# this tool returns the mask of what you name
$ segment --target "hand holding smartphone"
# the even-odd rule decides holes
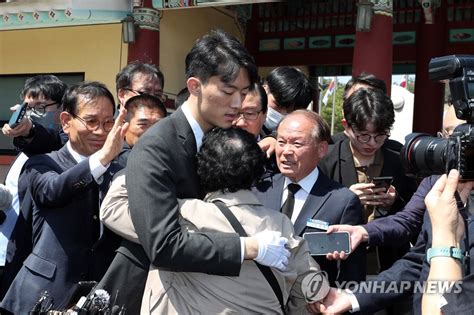
[[[393,177],[391,176],[382,176],[380,177],[373,177],[372,179],[372,183],[374,183],[376,189],[379,188],[384,188],[386,193],[393,181]]]
[[[325,232],[309,232],[303,234],[303,238],[307,241],[309,246],[311,255],[318,256],[324,256],[335,251],[339,252],[343,251],[347,254],[351,254],[350,236],[348,232],[336,232],[329,234]]]
[[[23,119],[27,109],[27,104],[28,103],[24,102],[15,110],[9,120],[8,124],[12,129],[16,127],[22,120]]]

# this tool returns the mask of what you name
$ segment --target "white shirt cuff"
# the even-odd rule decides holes
[[[345,291],[348,295],[348,297],[351,303],[352,309],[351,311],[350,309],[350,313],[356,312],[360,311],[360,306],[358,302],[356,297],[352,291],[348,289],[345,289]]]
[[[245,242],[243,237],[240,237],[241,249],[241,262],[242,264],[244,260],[245,246]]]
[[[97,183],[97,184],[101,184],[103,180],[102,176],[110,165],[110,163],[109,163],[105,166],[103,166],[100,162],[98,152],[92,154],[89,159],[89,165],[91,172],[92,175]]]

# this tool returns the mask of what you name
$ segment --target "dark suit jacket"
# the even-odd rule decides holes
[[[26,164],[24,175],[34,204],[33,213],[33,235],[34,241],[32,253],[28,256],[2,302],[2,307],[16,314],[26,314],[33,307],[41,292],[46,290],[54,299],[54,306],[58,308],[65,307],[69,301],[76,287],[78,281],[99,280],[110,262],[113,255],[114,248],[110,247],[108,229],[98,241],[100,226],[98,219],[99,195],[99,188],[90,171],[88,159],[77,164],[65,146],[61,150],[45,155],[40,155],[30,158]]]
[[[18,137],[14,137],[13,143],[18,150],[24,153],[28,156],[32,156],[36,154],[43,154],[58,150],[68,141],[68,136],[61,130],[47,128],[39,124],[35,124],[34,128],[34,132],[32,138]]]
[[[180,108],[174,114],[160,121],[149,129],[140,139],[129,156],[126,174],[131,217],[142,245],[150,261],[157,267],[175,271],[200,272],[231,276],[240,274],[241,260],[240,240],[238,235],[233,233],[183,233],[178,222],[179,211],[177,198],[197,198],[202,197],[198,183],[195,157],[197,150],[194,136],[192,130]]]
[[[348,189],[319,172],[319,176],[310,193],[294,225],[296,235],[302,236],[304,232],[320,231],[306,226],[306,222],[310,218],[318,219],[333,224],[346,224],[357,225],[363,223],[363,214],[361,206],[357,196]],[[365,251],[364,247],[359,247],[350,255],[348,259],[342,262],[340,268],[338,268],[338,262],[328,260],[324,257],[315,257],[315,259],[320,265],[321,269],[327,272],[331,283],[333,284],[335,280],[342,281],[361,281],[365,279],[366,261]],[[265,180],[259,183],[254,191],[265,207],[279,211],[281,207],[281,200],[285,178],[282,174],[278,174],[273,177],[273,181],[269,180]],[[338,276],[338,269],[341,270]]]
[[[431,225],[428,212],[425,212],[422,230],[419,236],[416,244],[403,258],[399,260],[389,269],[378,275],[373,281],[378,281],[381,285],[381,281],[385,281],[385,287],[389,286],[392,281],[399,284],[404,280],[413,284],[416,281],[425,281],[429,273],[429,264],[426,259],[426,250],[431,247],[432,234]],[[393,289],[386,292],[379,292],[370,294],[366,293],[355,293],[361,308],[361,312],[373,312],[383,308],[395,302],[399,299],[403,298],[413,293],[414,286],[404,286],[397,286],[404,289],[394,293]],[[463,239],[460,244],[463,251],[469,251],[471,258],[474,254],[474,226],[473,222],[474,216],[471,214],[468,221],[468,239]],[[437,180],[438,176],[432,176],[424,180],[425,185],[420,185],[418,192],[422,195],[426,195]],[[421,292],[418,291],[414,293],[413,305],[414,303],[414,314],[421,314]],[[468,261],[470,272],[464,275],[467,276],[474,271],[474,259]],[[456,307],[456,305],[451,305],[451,307]],[[460,312],[458,314],[468,314]],[[468,301],[463,302],[468,303]]]
[[[330,178],[348,187],[358,182],[357,174],[348,138],[346,136],[330,146],[327,154],[319,164],[322,171]],[[381,147],[383,158],[383,165],[380,176],[393,176],[393,181],[392,185],[397,189],[398,196],[393,205],[384,216],[395,213],[401,210],[410,199],[416,189],[416,181],[405,176],[403,167],[400,161],[400,152],[393,149],[394,145],[386,143]],[[398,241],[394,247],[385,246],[379,250],[379,258],[382,270],[384,270],[388,268],[407,251],[409,247],[408,242],[402,242]]]

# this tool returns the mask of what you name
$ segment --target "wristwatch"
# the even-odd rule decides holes
[[[462,263],[463,259],[463,255],[461,249],[453,246],[449,247],[437,247],[429,248],[427,252],[427,261],[430,262],[432,257],[451,257],[460,260]]]

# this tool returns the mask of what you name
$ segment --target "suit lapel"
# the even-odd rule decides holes
[[[283,192],[285,177],[280,174],[278,174],[273,177],[273,187],[266,196],[267,199],[268,197],[268,202],[269,208],[279,211],[281,210],[281,201]]]
[[[341,142],[340,151],[341,149],[340,156],[340,176],[338,181],[344,186],[348,187],[354,183],[358,183],[357,172],[356,174],[352,153],[350,149],[349,139],[345,139],[345,140]]]
[[[71,168],[78,164],[77,163],[76,161],[69,151],[66,144],[58,151],[56,151],[57,159],[61,168],[64,170],[70,169]]]
[[[329,179],[320,171],[318,178],[316,182],[313,186],[303,206],[303,207],[294,224],[295,234],[297,235],[301,235],[306,227],[306,223],[309,218],[314,218],[322,208],[327,199],[331,196],[330,190],[332,190],[328,188]]]
[[[195,137],[191,127],[184,114],[180,107],[170,118],[173,122],[177,131],[177,135],[181,140],[184,148],[187,153],[192,156],[195,156],[197,152],[197,146]]]

